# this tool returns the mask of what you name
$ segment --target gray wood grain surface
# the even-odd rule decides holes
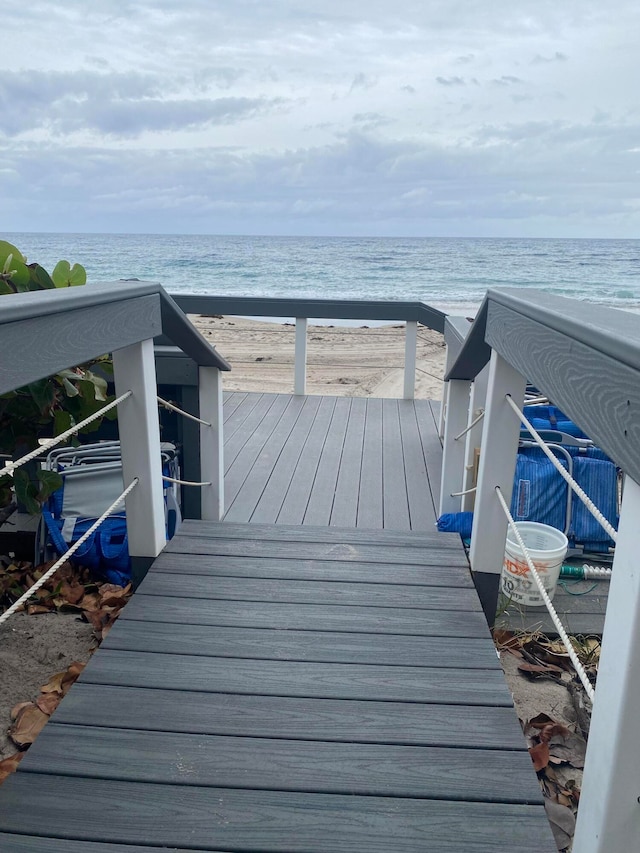
[[[236,850],[286,851],[290,853],[333,853],[337,850],[364,853],[385,853],[401,850],[405,853],[425,853],[425,840],[438,851],[495,853],[499,828],[504,826],[503,841],[519,853],[549,853],[556,848],[550,838],[541,832],[541,808],[537,806],[400,798],[351,796],[217,788],[213,799],[211,788],[93,779],[90,786],[81,778],[18,773],[3,785],[3,810],[0,814],[1,831],[36,833],[44,827],[80,840],[110,840],[120,843],[184,846],[186,839],[191,847],[205,849],[228,846]],[[40,807],[33,809],[34,796]]]
[[[112,728],[260,737],[293,738],[298,740],[355,743],[378,743],[514,750],[527,750],[522,731],[512,708],[437,704],[301,698],[262,695],[210,693],[194,690],[153,689],[98,685],[79,681],[56,710],[55,723],[103,726]],[[521,784],[531,783],[531,777],[524,773]]]
[[[498,658],[485,639],[426,637],[300,630],[262,629],[245,626],[238,628],[216,627],[214,631],[208,626],[185,623],[177,631],[164,622],[137,621],[132,619],[120,622],[118,632],[111,632],[103,643],[103,648],[166,653],[237,658],[356,663],[471,669],[500,669]]]
[[[168,573],[178,575],[193,575],[247,577],[266,577],[288,579],[300,579],[372,583],[403,584],[465,588],[474,588],[467,565],[448,565],[451,551],[432,551],[421,556],[422,565],[404,565],[333,560],[281,559],[271,557],[213,556],[202,554],[162,553],[154,564],[154,574]]]
[[[59,772],[59,755],[66,755],[64,775],[131,781],[198,786],[317,792],[339,794],[478,800],[489,802],[541,802],[541,793],[531,785],[529,790],[522,790],[521,780],[530,770],[530,757],[523,751],[504,752],[493,750],[315,742],[281,739],[197,735],[180,733],[148,732],[86,726],[81,728],[52,723],[40,748],[25,757],[21,766],[22,771],[54,774]]]
[[[189,690],[196,686],[199,691],[324,698],[395,701],[511,707],[512,699],[501,672],[494,670],[466,670],[463,677],[459,669],[429,668],[427,673],[420,667],[355,664],[331,664],[310,662],[209,658],[196,656],[112,650],[104,648],[82,675],[86,683],[163,688],[170,684],[173,690]]]
[[[450,637],[480,638],[489,639],[488,628],[482,612],[459,612],[452,610],[432,610],[330,606],[326,605],[223,601],[140,595],[129,602],[125,612],[118,618],[156,621],[160,620],[168,624],[180,625],[186,623],[216,626],[250,626],[270,629],[295,630],[306,630]]]
[[[335,581],[289,580],[266,578],[217,577],[216,581],[201,575],[188,575],[178,576],[165,573],[159,573],[150,577],[140,590],[140,595],[176,596],[182,598],[196,598],[202,600],[213,600],[256,601],[268,603],[300,603],[389,608],[409,607],[428,610],[451,609],[459,611],[474,611],[477,607],[477,596],[474,588],[434,587],[394,584],[347,583]]]

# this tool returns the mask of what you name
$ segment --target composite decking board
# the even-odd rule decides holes
[[[228,508],[224,517],[233,522],[247,522],[251,517],[280,460],[283,450],[307,406],[308,398],[299,396],[291,398],[279,422],[271,425],[267,418],[254,432],[252,439],[256,449],[262,437],[262,444],[235,495],[232,489],[228,489]]]
[[[104,648],[83,673],[83,681],[87,683],[182,690],[316,698],[326,698],[511,707],[512,699],[501,672],[494,670],[466,670],[463,678],[460,669],[432,668],[355,664],[213,658],[204,658],[196,656],[112,650]]]
[[[237,658],[376,664],[471,669],[500,669],[500,664],[492,646],[483,639],[426,637],[303,631],[272,629],[216,627],[214,631],[208,626],[185,624],[177,631],[167,630],[167,625],[162,622],[127,620],[120,623],[117,632],[111,632],[102,645],[108,649]]]
[[[169,542],[166,549],[167,553],[194,554],[211,554],[217,556],[245,556],[254,557],[263,554],[269,557],[281,559],[298,559],[302,553],[309,559],[330,561],[331,560],[406,565],[420,565],[422,551],[417,548],[399,549],[382,545],[338,542],[334,543],[310,542],[302,544],[295,541],[275,541],[255,539],[240,540],[190,536],[180,536]],[[443,550],[437,559],[446,560],[451,556],[453,565],[461,566],[466,562],[462,548],[459,553]]]
[[[254,433],[263,423],[266,418],[268,424],[272,425],[278,421],[291,398],[270,394],[251,395],[234,414],[235,420],[229,427],[225,426],[224,441],[224,457],[225,471],[228,472],[234,464],[241,465],[245,462],[245,455],[255,453]],[[249,460],[249,465],[254,457],[250,455]]]
[[[329,525],[342,455],[347,426],[350,414],[351,402],[350,398],[337,398],[331,421],[327,430],[314,480],[302,524],[309,525]]]
[[[164,573],[153,573],[145,579],[137,595],[168,596],[186,599],[245,601],[276,603],[297,603],[388,608],[442,609],[446,608],[459,611],[477,611],[478,599],[475,590],[452,587],[431,587],[394,584],[393,585],[299,580],[218,577],[214,580],[202,575],[182,575],[178,577]]]
[[[404,745],[444,746],[524,751],[527,746],[513,708],[385,702],[243,695],[97,685],[78,681],[55,712],[55,723],[202,734],[262,737],[352,743],[384,743]]]
[[[0,816],[0,831],[40,834],[45,826],[49,835],[81,840],[182,847],[209,849],[229,847],[235,851],[264,851],[288,853],[333,853],[337,850],[353,853],[424,853],[426,842],[435,850],[471,853],[494,853],[498,846],[520,853],[550,853],[556,849],[547,825],[545,837],[542,806],[489,803],[471,803],[405,798],[242,790],[225,788],[211,789],[202,787],[92,779],[90,786],[86,779],[45,774],[17,773],[4,783],[2,794],[4,808]]]
[[[39,837],[31,835],[19,835],[0,832],[0,849],[5,853],[158,853],[158,847],[154,846],[113,844],[106,842],[99,842],[79,841],[67,839]],[[165,853],[193,853],[193,849],[179,848],[174,847],[169,850],[165,848]],[[215,850],[209,846],[206,853],[230,853],[230,851]]]
[[[434,509],[434,503],[431,493],[431,488],[416,418],[416,409],[412,401],[398,401],[400,422],[402,433],[402,442],[411,529],[419,531],[434,531],[436,520]]]
[[[220,576],[320,580],[329,582],[340,581],[355,583],[398,584],[468,588],[474,588],[467,566],[448,565],[446,556],[438,554],[429,557],[429,561],[420,566],[390,565],[329,560],[283,560],[265,557],[213,556],[198,554],[163,553],[155,560],[152,575],[166,573],[178,576],[187,575],[201,575],[213,578]],[[179,577],[175,578],[176,585],[180,583]]]
[[[309,433],[313,427],[319,408],[321,397],[305,397],[303,407],[293,426],[269,475],[263,490],[249,519],[258,523],[275,523],[278,516],[297,465],[305,448]],[[233,510],[229,515],[229,520],[233,520]],[[249,486],[250,478],[248,478],[245,488]],[[255,475],[255,466],[250,477]],[[240,501],[241,492],[235,502]],[[261,456],[260,465],[264,461]]]
[[[365,423],[367,403],[365,398],[353,398],[351,402],[350,415],[348,420],[330,520],[330,524],[344,527],[356,527],[357,519]]]
[[[336,398],[330,397],[322,397],[316,417],[309,433],[301,455],[298,461],[278,516],[277,525],[285,525],[302,524],[320,462],[328,428],[332,420],[336,404]]]
[[[223,436],[225,445],[225,463],[227,467],[237,454],[250,435],[252,427],[259,415],[255,410],[258,406],[258,411],[264,414],[275,401],[277,395],[268,395],[248,394],[224,422]]]
[[[179,532],[165,547],[165,551],[178,550],[175,546],[184,537],[235,539],[258,539],[277,542],[349,543],[353,545],[375,544],[379,546],[394,547],[399,546],[407,550],[415,547],[424,549],[425,555],[429,549],[446,549],[452,553],[451,558],[458,554],[461,563],[467,564],[459,534],[453,533],[401,531],[320,526],[240,524],[227,522],[205,521],[197,521],[186,519],[182,522]]]
[[[301,405],[300,398],[291,397],[285,398],[278,396],[266,414],[253,426],[250,436],[232,464],[227,468],[225,476],[225,506],[231,509],[238,495],[255,466],[263,457],[268,458],[270,466],[275,462],[275,458],[271,457],[265,449],[270,438],[276,430],[286,411],[298,412]],[[249,521],[244,516],[241,521]]]
[[[410,530],[411,526],[405,467],[405,463],[398,405],[399,401],[395,399],[382,399],[383,428],[382,433],[382,466],[383,526],[399,530]]]
[[[52,722],[40,736],[38,750],[30,752],[21,763],[20,771],[57,774],[64,765],[64,775],[130,781],[260,790],[296,791],[373,796],[417,797],[453,800],[539,804],[543,799],[528,756],[525,752],[320,742],[262,738],[196,735],[180,733],[132,731],[100,727],[59,725]]]
[[[229,423],[231,416],[242,403],[247,399],[247,392],[225,392],[223,396],[223,420],[224,424]]]
[[[384,520],[383,509],[383,470],[382,447],[383,428],[382,419],[382,399],[367,398],[367,403],[359,494],[357,526],[382,529]]]
[[[482,638],[489,640],[488,629],[483,613],[409,609],[346,607],[322,605],[201,600],[157,596],[135,595],[119,618],[155,621],[178,625],[187,623],[226,627],[254,627],[271,629],[361,633],[395,634],[409,636],[428,636]]]
[[[442,446],[432,411],[428,401],[423,401],[427,404],[422,407],[416,408],[417,421],[425,462],[430,484],[430,489],[434,504],[434,512],[437,518],[440,496],[442,465]]]

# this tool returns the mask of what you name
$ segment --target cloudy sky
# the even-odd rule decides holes
[[[42,231],[435,236],[640,236],[640,2],[633,0],[216,0],[2,0],[2,49],[0,53],[0,231]]]

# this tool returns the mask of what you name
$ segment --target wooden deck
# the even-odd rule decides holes
[[[237,392],[225,396],[225,518],[229,521],[427,531],[434,531],[439,496],[442,448],[437,432],[439,403],[426,400],[409,401],[392,399],[276,395]]]
[[[442,454],[436,428],[437,404],[421,401],[322,398],[236,393],[225,397],[227,515],[223,523],[186,522],[158,559],[111,633],[13,776],[0,788],[0,849],[5,853],[149,853],[160,848],[182,851],[316,853],[490,853],[551,853],[555,850],[532,765],[473,585],[459,536],[434,532]]]
[[[274,525],[187,522],[161,555],[107,639],[24,760],[19,771],[0,788],[0,848],[5,853],[148,853],[160,847],[177,850],[402,853],[425,851],[547,853],[555,850],[529,757],[456,535]]]

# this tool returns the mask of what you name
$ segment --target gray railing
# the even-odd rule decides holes
[[[448,328],[455,351],[448,360],[441,512],[463,509],[463,493],[468,485],[469,447],[480,455],[469,560],[477,587],[490,620],[495,609],[508,523],[495,491],[499,487],[508,505],[511,498],[520,424],[506,397],[521,405],[528,379],[597,443],[625,473],[624,489],[576,834],[573,853],[622,853],[640,849],[640,755],[637,743],[637,718],[640,711],[640,571],[638,567],[638,524],[640,509],[640,317],[532,290],[501,289],[489,291],[463,342],[458,341],[460,329]],[[483,425],[461,436],[481,408],[485,410]]]
[[[7,392],[109,352],[113,353],[115,386],[118,397],[130,389],[132,395],[118,406],[118,415],[124,480],[128,483],[137,478],[138,484],[126,501],[130,553],[134,563],[134,570],[138,576],[164,546],[165,539],[155,365],[153,338],[164,333],[197,364],[201,416],[212,426],[200,428],[199,435],[202,448],[199,481],[211,483],[202,493],[202,514],[204,518],[218,519],[223,511],[222,462],[222,392],[219,371],[229,370],[229,365],[189,322],[172,298],[158,284],[141,282],[112,282],[74,288],[9,295],[0,298],[0,339],[2,351],[0,366],[0,393]]]
[[[186,313],[209,315],[213,314],[280,318],[289,317],[295,318],[296,325],[294,367],[294,395],[306,394],[307,322],[309,318],[346,320],[403,321],[406,325],[404,379],[404,399],[413,399],[415,392],[417,329],[418,323],[440,332],[444,332],[446,314],[421,302],[350,300],[295,299],[273,298],[231,297],[212,295],[190,295],[174,293],[173,297],[181,309]]]

